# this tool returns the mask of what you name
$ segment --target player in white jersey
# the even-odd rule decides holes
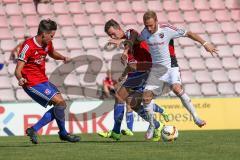
[[[203,45],[206,51],[210,52],[212,54],[217,53],[217,49],[210,43],[209,43],[196,34],[186,30],[177,28],[169,24],[163,25],[158,25],[157,17],[155,12],[151,11],[148,11],[144,13],[143,19],[145,27],[141,33],[142,38],[148,43],[152,59],[153,65],[152,69],[145,88],[143,95],[143,102],[146,107],[150,107],[152,104],[152,100],[154,96],[162,94],[167,91],[169,91],[164,89],[171,89],[180,99],[183,105],[190,113],[193,117],[195,124],[200,127],[205,126],[206,122],[200,119],[197,114],[189,96],[184,92],[181,82],[180,74],[175,55],[169,53],[169,41],[172,39],[182,37],[187,37],[198,42]],[[164,73],[162,77],[160,72]],[[158,67],[161,66],[161,68]]]

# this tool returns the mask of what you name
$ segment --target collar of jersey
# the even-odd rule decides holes
[[[158,31],[160,28],[158,23],[157,30],[156,32],[152,34],[146,29],[149,34],[151,35],[155,35]],[[146,27],[145,26],[145,28],[146,28]]]
[[[160,28],[158,23],[157,28],[156,32],[152,35],[159,33],[158,32]]]
[[[36,41],[36,37],[33,37],[33,40],[35,44],[39,47],[43,47]]]

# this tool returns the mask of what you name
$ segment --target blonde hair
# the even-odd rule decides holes
[[[149,19],[152,18],[156,21],[157,21],[157,17],[156,12],[152,11],[149,11],[145,12],[143,16],[143,20],[144,22]]]

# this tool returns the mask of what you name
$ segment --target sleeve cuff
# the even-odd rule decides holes
[[[27,61],[23,59],[19,58],[17,59],[26,63]]]

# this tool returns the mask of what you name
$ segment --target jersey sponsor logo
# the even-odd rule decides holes
[[[35,60],[34,63],[39,64],[40,64],[44,61],[45,57],[45,56],[42,55],[40,58]]]
[[[153,43],[148,43],[149,47],[150,46],[163,45],[165,43],[163,42],[158,42],[160,43],[155,42]]]
[[[50,95],[51,93],[52,92],[48,89],[47,89],[43,92],[47,95]]]
[[[159,36],[161,38],[165,37],[164,36],[164,33],[160,33]]]
[[[28,49],[29,49],[29,45],[27,44],[26,43],[22,50],[19,56],[20,57],[18,58],[23,60],[25,57],[25,55]]]

